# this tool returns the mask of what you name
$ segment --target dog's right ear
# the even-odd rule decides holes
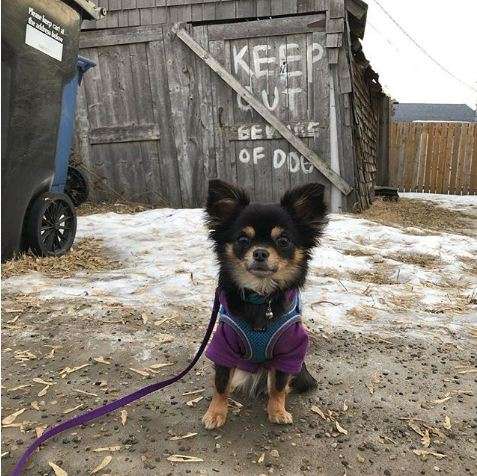
[[[245,191],[239,187],[233,185],[218,179],[209,180],[209,187],[206,208],[206,213],[208,217],[207,222],[209,229],[214,229],[222,224],[224,224],[234,217],[244,208],[250,203],[250,199]]]

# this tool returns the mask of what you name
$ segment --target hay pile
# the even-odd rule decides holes
[[[415,308],[418,302],[422,299],[422,295],[414,290],[411,292],[398,292],[395,294],[387,295],[385,300],[387,305],[393,306],[395,310],[400,311],[407,310],[411,310]]]
[[[112,212],[120,214],[129,214],[141,212],[154,208],[150,205],[130,202],[128,203],[99,202],[95,203],[90,202],[86,202],[80,206],[77,210],[77,215],[80,216],[105,213]]]
[[[342,253],[346,255],[359,257],[366,256],[374,256],[375,252],[371,250],[367,249],[352,248],[348,248],[343,250]]]
[[[352,271],[349,273],[351,277],[354,281],[363,282],[380,285],[394,285],[399,284],[398,277],[398,271],[395,267],[388,265],[383,265],[379,266],[376,266],[370,270],[358,271]]]
[[[430,254],[424,253],[401,252],[397,252],[386,256],[386,258],[390,259],[404,263],[419,266],[423,268],[433,268],[441,263],[438,257]]]
[[[357,306],[350,309],[345,312],[347,316],[360,321],[371,321],[376,319],[377,315],[375,309],[369,306],[364,305],[362,306]]]
[[[460,259],[466,272],[470,274],[475,275],[477,276],[477,258],[469,257],[461,257]]]
[[[88,238],[79,240],[74,244],[69,253],[59,257],[39,257],[29,254],[23,254],[17,259],[8,261],[2,265],[2,278],[5,279],[13,276],[17,276],[34,271],[39,272],[49,277],[68,277],[79,271],[98,271],[116,269],[120,267],[121,263],[113,258],[110,253],[106,250],[102,241],[94,238]]]
[[[416,227],[436,231],[443,231],[456,233],[469,227],[469,223],[466,220],[467,216],[461,212],[440,207],[427,201],[402,198],[396,202],[392,202],[376,199],[370,208],[360,213],[360,217],[373,221],[388,225],[396,225],[404,227]]]
[[[312,273],[314,276],[318,276],[320,277],[337,279],[341,277],[342,275],[339,271],[339,270],[329,267],[321,267],[317,268],[312,268]]]
[[[420,308],[425,312],[433,314],[444,314],[449,315],[465,313],[469,312],[473,305],[473,296],[457,295],[453,295],[449,294],[447,297],[448,301],[433,303],[428,303]]]

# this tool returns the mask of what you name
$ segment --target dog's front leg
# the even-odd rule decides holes
[[[291,376],[278,370],[273,370],[273,369],[268,372],[268,387],[269,397],[267,409],[269,420],[274,423],[285,424],[291,424],[293,421],[293,416],[285,409],[286,396],[289,392],[289,384]]]
[[[207,411],[203,417],[202,421],[206,429],[213,429],[221,427],[225,423],[228,410],[228,397],[232,372],[233,369],[217,365],[215,367],[215,384],[214,395]]]

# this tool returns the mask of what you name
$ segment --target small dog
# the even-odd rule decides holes
[[[304,285],[312,250],[317,244],[327,222],[324,188],[321,184],[313,183],[286,192],[279,204],[251,204],[245,190],[219,180],[210,180],[206,207],[207,225],[220,268],[218,285],[221,305],[218,326],[206,352],[206,356],[215,363],[215,391],[209,407],[202,420],[207,429],[217,428],[225,424],[228,408],[228,396],[238,387],[247,388],[254,395],[265,380],[268,391],[267,411],[270,422],[285,424],[292,423],[292,416],[285,408],[286,395],[292,388],[301,393],[315,387],[317,383],[307,370],[304,361],[308,345],[308,335],[300,320],[301,309],[299,291]]]

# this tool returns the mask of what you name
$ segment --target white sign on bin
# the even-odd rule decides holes
[[[43,14],[36,11],[31,7],[29,7],[29,14],[26,27],[25,42],[28,45],[42,52],[59,61],[62,61],[63,50],[64,28],[56,24]]]

